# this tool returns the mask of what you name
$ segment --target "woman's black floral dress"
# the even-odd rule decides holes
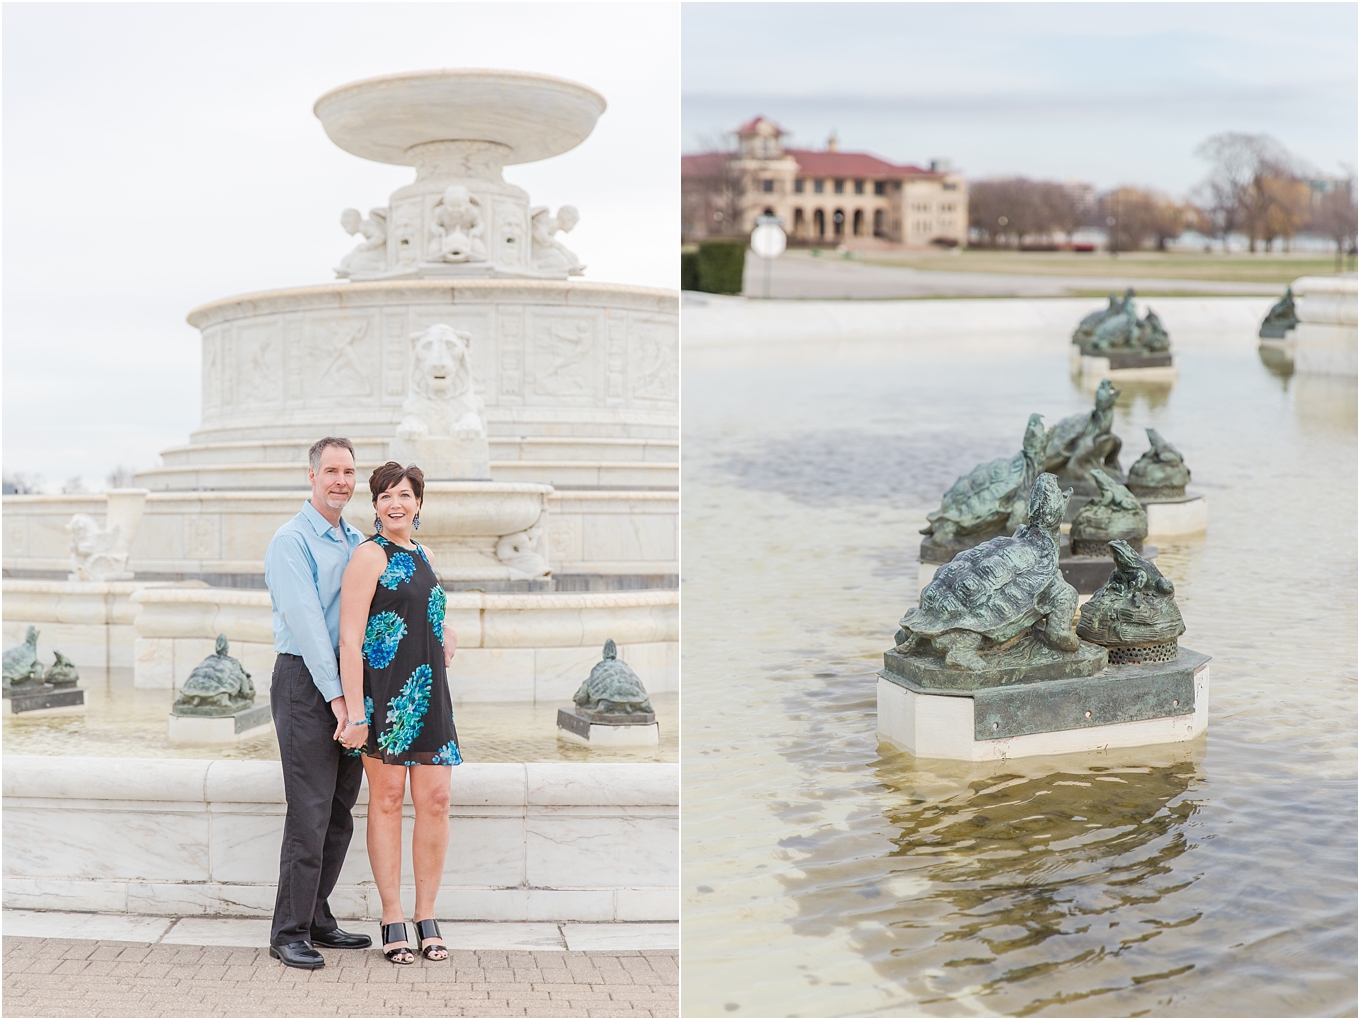
[[[370,721],[369,736],[363,752],[391,765],[461,765],[461,760],[444,663],[443,634],[446,597],[422,546],[411,552],[378,535],[371,540],[385,551],[388,563],[374,591],[363,646],[365,708]]]

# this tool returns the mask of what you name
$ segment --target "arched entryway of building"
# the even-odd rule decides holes
[[[833,213],[834,236],[840,238],[844,236],[845,230],[845,214],[843,210],[838,209]]]
[[[821,209],[816,209],[813,215],[814,233],[817,238],[824,238],[826,235],[825,212]]]
[[[796,238],[802,238],[805,234],[807,226],[805,219],[803,208],[797,208],[794,210],[793,227],[793,236]]]
[[[874,211],[873,224],[874,237],[882,237],[886,236],[885,220],[885,211],[881,209]]]
[[[864,218],[864,213],[862,209],[856,209],[853,215],[853,226],[852,230],[853,236],[858,237],[863,236]]]

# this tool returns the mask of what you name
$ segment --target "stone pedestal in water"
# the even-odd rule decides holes
[[[1012,537],[997,538],[960,554],[941,569],[922,593],[920,605],[902,618],[895,648],[886,653],[878,681],[878,733],[880,738],[918,757],[981,761],[1193,740],[1207,728],[1208,657],[1178,647],[1177,638],[1184,629],[1170,582],[1125,542],[1111,542],[1113,568],[1106,583],[1081,609],[1081,622],[1074,626],[1079,596],[1059,570],[1059,527],[1070,493],[1059,492],[1055,476],[1043,473],[1035,483],[1029,506],[1029,522]]]
[[[604,645],[602,658],[574,696],[574,709],[559,709],[557,720],[559,738],[596,746],[654,745],[659,742],[659,728],[645,688],[631,668],[618,658],[615,642],[610,638]]]

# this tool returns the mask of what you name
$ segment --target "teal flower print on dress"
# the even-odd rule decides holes
[[[450,741],[435,754],[431,763],[438,765],[458,765],[462,763],[461,754],[455,742]]]
[[[415,562],[408,552],[397,552],[391,558],[378,583],[390,590],[396,590],[399,584],[410,581],[415,571]]]
[[[432,683],[432,669],[427,663],[416,668],[398,695],[389,702],[387,718],[390,727],[379,736],[378,746],[390,754],[400,754],[408,749],[423,728],[425,715],[428,709]]]
[[[427,616],[438,641],[443,642],[444,638],[443,630],[446,607],[446,594],[442,586],[436,585],[430,592],[427,609]]]
[[[389,611],[372,616],[369,620],[361,653],[374,668],[384,668],[390,664],[396,653],[398,645],[407,631],[404,621],[395,613]]]

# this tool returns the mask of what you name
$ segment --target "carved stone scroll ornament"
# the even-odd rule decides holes
[[[337,278],[349,278],[357,273],[362,274],[381,272],[387,268],[387,227],[388,211],[386,207],[370,209],[369,218],[364,219],[356,208],[348,208],[341,213],[340,222],[344,230],[351,235],[361,234],[363,239],[353,250],[344,257],[335,271]]]
[[[484,238],[485,228],[479,202],[462,185],[450,185],[432,210],[427,255],[428,261],[457,263],[486,261],[487,255]]]
[[[575,206],[565,205],[559,208],[556,217],[551,216],[547,206],[538,206],[530,210],[532,243],[531,261],[536,270],[547,272],[562,272],[568,275],[582,275],[585,267],[574,253],[553,235],[559,232],[569,233],[579,221],[579,214]]]
[[[498,560],[511,569],[514,579],[534,579],[550,575],[550,568],[546,553],[547,538],[544,525],[544,515],[532,526],[526,530],[501,537],[497,542],[495,551]]]

